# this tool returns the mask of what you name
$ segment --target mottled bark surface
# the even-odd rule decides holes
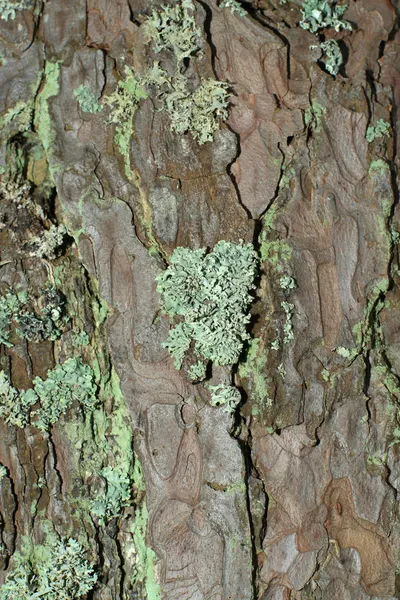
[[[96,114],[81,111],[73,91],[84,83],[101,99],[113,92],[127,64],[141,75],[156,57],[168,65],[168,54],[155,55],[143,35],[142,25],[151,8],[144,0],[49,0],[35,10],[18,12],[15,20],[0,21],[0,179],[28,183],[30,202],[16,202],[3,191],[1,199],[0,266],[1,294],[20,285],[40,304],[46,282],[54,283],[64,296],[69,319],[59,339],[30,342],[12,336],[13,347],[0,346],[0,364],[18,390],[30,387],[32,379],[75,354],[94,368],[100,404],[91,414],[75,405],[45,434],[32,424],[22,429],[0,422],[0,463],[8,469],[0,484],[0,583],[13,565],[12,554],[23,547],[25,535],[40,545],[50,535],[75,537],[85,546],[100,578],[90,599],[250,600],[399,598],[400,532],[398,498],[400,483],[400,361],[398,231],[398,104],[400,100],[400,39],[396,0],[350,0],[346,17],[353,31],[324,30],[325,38],[339,40],[345,62],[336,78],[324,70],[316,35],[299,27],[301,2],[262,0],[244,3],[249,15],[243,17],[211,0],[196,1],[196,21],[204,33],[202,53],[184,72],[190,78],[216,77],[231,84],[230,118],[211,142],[199,147],[190,134],[173,134],[167,114],[156,110],[151,96],[141,103],[134,117],[127,167],[114,140],[115,126],[108,123],[109,107]],[[244,400],[232,418],[209,404],[210,392],[175,369],[165,347],[170,322],[161,312],[155,279],[176,246],[211,248],[220,240],[253,242],[261,260],[252,312],[251,343],[244,351],[238,368],[212,368],[212,381],[232,377]],[[105,492],[100,470],[107,466],[119,467],[132,478],[132,500],[103,525],[90,510],[90,503]],[[29,255],[29,241],[52,223],[64,223],[69,231],[58,257],[47,261]],[[381,119],[390,123],[390,135],[367,142],[366,129]],[[73,345],[75,333],[88,332],[89,346]]]

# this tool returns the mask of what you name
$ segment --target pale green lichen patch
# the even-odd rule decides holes
[[[202,80],[199,86],[194,89],[185,75],[181,71],[184,59],[190,59],[200,51],[201,45],[201,32],[196,25],[194,15],[194,3],[190,0],[183,0],[154,11],[144,25],[148,39],[152,43],[152,47],[155,52],[166,50],[172,51],[176,61],[176,72],[171,76],[156,62],[143,78],[143,83],[149,86],[157,86],[159,91],[157,95],[158,100],[162,100],[162,108],[168,113],[171,123],[171,130],[181,134],[191,132],[195,140],[200,144],[212,141],[215,133],[219,128],[221,121],[226,120],[228,113],[228,84],[211,78]]]
[[[9,424],[21,428],[25,427],[29,423],[30,417],[30,409],[37,401],[37,396],[33,390],[22,391],[20,392],[11,385],[4,371],[0,371],[0,418]]]
[[[96,585],[97,577],[92,565],[87,560],[84,549],[76,540],[70,538],[66,540],[61,540],[49,546],[33,546],[29,551],[14,557],[17,563],[16,568],[10,572],[0,590],[0,600],[31,600],[35,599],[52,600],[74,600],[84,596]]]
[[[77,100],[80,108],[82,112],[95,113],[102,112],[103,108],[98,102],[98,100],[88,87],[84,85],[80,85],[79,87],[75,89],[73,93]]]
[[[294,338],[293,326],[292,321],[294,310],[294,304],[286,301],[281,302],[281,306],[285,313],[285,321],[283,327],[283,343],[286,344],[290,343]]]
[[[131,68],[125,67],[125,77],[118,82],[116,90],[104,99],[103,104],[110,107],[110,112],[109,123],[115,124],[116,126],[114,139],[120,150],[121,154],[124,157],[126,177],[131,178],[130,158],[130,138],[132,134],[132,121],[142,99],[146,98],[147,94],[139,79]]]
[[[80,331],[82,332],[73,332],[72,338],[72,342],[73,346],[77,348],[81,346],[86,346],[90,343],[90,339],[88,334],[84,331]]]
[[[47,430],[51,424],[57,422],[60,416],[71,406],[74,401],[78,401],[82,405],[85,410],[92,411],[97,401],[96,394],[97,386],[94,380],[94,374],[92,368],[88,365],[83,363],[80,358],[73,357],[48,372],[45,381],[38,377],[33,380],[34,389],[40,402],[40,407],[32,413],[37,416],[34,425],[42,430]]]
[[[11,325],[12,321],[18,316],[21,307],[27,303],[27,298],[26,293],[20,293],[11,291],[0,297],[0,343],[8,347],[12,347],[13,344],[9,340]]]
[[[378,138],[386,136],[390,138],[390,124],[383,119],[379,119],[374,125],[370,125],[367,129],[366,134],[366,138],[369,143],[373,141]]]
[[[2,479],[7,476],[7,468],[3,465],[0,462],[0,484],[2,480]]]
[[[27,131],[30,127],[32,119],[33,113],[33,108],[30,104],[20,100],[11,108],[7,111],[3,117],[0,117],[0,124],[1,128],[5,127],[11,124],[15,124],[17,129],[20,133]]]
[[[227,118],[228,95],[227,90],[228,84],[212,79],[203,80],[200,86],[191,93],[188,82],[184,76],[178,75],[171,80],[171,86],[164,96],[164,107],[171,119],[171,130],[181,134],[188,132],[192,133],[193,137],[200,145],[212,141],[215,133],[219,128],[220,121]]]
[[[206,366],[204,362],[199,361],[189,367],[187,371],[188,373],[189,378],[193,381],[202,381],[206,376]]]
[[[371,162],[369,169],[369,173],[373,178],[374,174],[376,174],[380,176],[384,175],[390,171],[390,167],[389,166],[385,161],[381,159],[377,159],[377,160]]]
[[[47,339],[54,340],[59,338],[69,318],[65,311],[65,300],[62,294],[50,284],[42,292],[40,297],[34,298],[25,291],[16,291],[12,290],[0,298],[0,343],[8,347],[14,345],[9,341],[13,323],[16,324],[15,334],[19,337],[34,342],[40,342]],[[29,310],[29,305],[34,305],[39,311],[34,313]]]
[[[283,276],[286,269],[286,263],[292,258],[292,249],[285,241],[277,239],[269,239],[273,229],[273,225],[276,217],[276,207],[272,206],[267,212],[263,220],[263,227],[259,237],[259,250],[261,262],[268,263],[275,273]]]
[[[76,400],[87,410],[92,411],[96,403],[96,387],[93,371],[90,366],[83,363],[80,358],[73,357],[48,372],[46,380],[36,377],[33,381],[33,389],[20,392],[11,386],[4,372],[0,372],[0,417],[8,423],[23,428],[29,423],[44,431],[57,421],[72,404]],[[39,402],[39,406],[36,410],[31,411],[32,406]]]
[[[248,380],[248,383],[250,399],[260,406],[271,406],[272,401],[269,397],[269,388],[271,381],[267,374],[267,362],[268,358],[267,353],[260,338],[253,338],[249,343],[244,360],[240,363],[238,372],[240,377]]]
[[[144,25],[145,31],[149,41],[151,41],[153,50],[158,53],[164,50],[170,50],[174,52],[179,68],[184,60],[197,52],[201,43],[201,30],[197,27],[194,16],[194,12],[195,8],[192,0],[182,0],[169,5],[163,6],[158,10],[154,10]]]
[[[241,16],[246,16],[247,14],[246,10],[243,7],[241,3],[237,0],[223,0],[220,4],[221,7],[228,8],[230,9],[232,13],[238,13],[240,17]]]
[[[34,257],[43,258],[50,260],[56,258],[58,249],[63,245],[65,237],[67,233],[66,227],[63,224],[57,225],[52,224],[48,230],[46,230],[41,234],[35,238],[31,239],[29,245],[31,248],[30,255]]]
[[[104,493],[98,497],[93,501],[90,509],[93,514],[98,517],[100,525],[104,525],[110,520],[121,515],[121,512],[124,506],[128,506],[131,502],[131,495],[132,483],[129,475],[119,469],[108,466],[102,469],[98,474],[103,478],[105,485]]]
[[[0,0],[0,18],[6,21],[9,19],[15,19],[17,12],[31,9],[33,6],[33,0]]]
[[[326,108],[316,101],[314,99],[311,103],[311,107],[307,109],[304,114],[304,121],[306,126],[312,128],[317,134],[321,129],[322,123],[324,115],[326,112]]]
[[[221,408],[222,411],[228,414],[233,414],[241,400],[241,395],[238,389],[234,386],[226,385],[227,384],[210,385],[206,384],[206,388],[211,392],[211,399],[210,404],[215,407]]]
[[[50,112],[48,103],[49,99],[58,95],[59,89],[59,84],[60,66],[59,62],[53,63],[47,61],[45,66],[43,87],[37,97],[35,109],[34,124],[35,128],[46,154],[49,164],[51,173],[55,168],[51,160],[54,149],[55,141],[56,137],[54,124]]]
[[[343,29],[351,30],[352,28],[350,23],[342,18],[347,9],[347,5],[340,5],[334,0],[304,0],[302,6],[301,11],[303,18],[300,22],[300,26],[304,29],[311,31],[310,32],[315,33],[324,28],[332,28],[336,31]]]
[[[320,46],[324,53],[325,57],[325,68],[331,75],[336,76],[339,72],[339,70],[343,62],[343,58],[341,50],[339,45],[336,40],[328,40],[325,42],[321,42]]]
[[[248,307],[252,300],[250,293],[252,288],[256,271],[256,255],[251,244],[235,243],[220,241],[208,255],[205,249],[176,248],[171,257],[171,265],[157,277],[158,284],[157,289],[161,296],[162,307],[173,322],[176,318],[180,319],[171,330],[167,341],[164,345],[174,358],[176,368],[181,368],[182,362],[192,343],[195,354],[218,365],[235,364],[238,360],[245,340],[249,338],[247,327],[249,322]]]

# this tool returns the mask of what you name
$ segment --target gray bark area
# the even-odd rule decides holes
[[[141,73],[154,57],[144,40],[140,25],[149,7],[142,0],[94,0],[70,2],[47,0],[39,18],[22,11],[14,21],[0,22],[0,39],[6,59],[0,69],[0,110],[3,115],[20,100],[28,102],[39,76],[35,109],[43,89],[45,64],[60,61],[59,89],[48,100],[51,144],[44,149],[55,192],[56,213],[79,242],[69,258],[75,267],[77,305],[94,293],[82,280],[98,281],[98,295],[108,303],[109,315],[101,338],[118,373],[131,421],[122,425],[131,431],[146,483],[147,542],[157,555],[156,576],[164,600],[272,600],[397,598],[399,554],[398,492],[400,484],[398,417],[400,361],[397,176],[398,110],[400,91],[400,42],[395,6],[382,0],[351,1],[346,15],[354,31],[332,35],[344,39],[345,67],[335,79],[316,62],[315,36],[299,27],[299,3],[257,2],[243,18],[209,0],[196,3],[196,18],[204,33],[203,55],[197,62],[198,75],[229,81],[233,91],[229,120],[211,143],[199,147],[190,135],[171,134],[167,114],[155,111],[150,97],[141,104],[135,116],[131,145],[131,179],[126,178],[123,161],[114,143],[114,129],[104,113],[81,113],[72,92],[83,83],[102,96],[113,92],[126,63]],[[269,244],[292,249],[283,271],[271,260],[262,261],[253,311],[252,336],[259,340],[258,368],[233,376],[245,399],[234,419],[209,405],[209,393],[201,384],[193,385],[175,367],[162,345],[170,325],[160,311],[155,278],[176,246],[213,247],[218,240],[253,241],[259,249],[263,227]],[[127,585],[131,565],[123,542],[123,519],[103,530],[83,515],[70,515],[77,470],[61,424],[47,438],[31,427],[19,431],[1,424],[0,461],[10,469],[0,493],[1,533],[9,558],[22,534],[40,541],[41,516],[30,509],[38,475],[45,471],[47,483],[40,496],[41,509],[60,535],[84,530],[103,576],[90,597],[98,599],[145,598],[145,589]],[[2,365],[9,364],[17,388],[52,366],[52,343],[44,341],[39,350],[3,350]],[[28,279],[38,277],[4,248],[0,276],[10,286],[28,270]],[[285,324],[284,300],[293,303],[294,340],[274,351],[269,346]],[[366,127],[381,118],[391,123],[392,137],[366,142]],[[19,137],[10,124],[2,133],[1,162],[6,164],[11,141]],[[283,273],[297,281],[289,296],[278,283]],[[270,401],[263,403],[257,395],[257,380],[265,381]],[[370,170],[372,161],[384,160],[388,168]],[[349,357],[339,355],[334,348],[355,349]],[[226,369],[213,369],[212,376],[230,376]],[[265,223],[273,208],[276,217],[267,229]],[[155,240],[161,256],[148,253]],[[59,357],[65,349],[62,340],[56,348]],[[112,421],[112,403],[105,409]]]

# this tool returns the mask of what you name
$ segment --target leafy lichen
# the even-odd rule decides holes
[[[189,367],[188,370],[188,374],[189,378],[193,381],[202,381],[206,376],[206,366],[204,362],[199,361]]]
[[[382,176],[389,172],[390,171],[390,167],[389,166],[385,161],[381,159],[377,159],[377,160],[371,162],[370,165],[369,169],[369,173],[372,177],[375,174]]]
[[[212,141],[215,133],[219,128],[221,121],[226,120],[228,113],[228,84],[211,78],[203,80],[197,88],[193,89],[186,76],[182,74],[181,70],[184,60],[192,57],[198,53],[201,47],[201,31],[197,28],[194,16],[194,5],[192,0],[182,0],[172,5],[168,5],[154,11],[144,25],[148,39],[152,42],[152,46],[156,53],[166,50],[172,51],[176,61],[176,72],[171,76],[156,62],[143,78],[143,84],[150,86],[158,86],[158,99],[162,101],[162,109],[168,113],[171,121],[171,130],[181,134],[191,132],[195,140],[200,144]]]
[[[304,0],[301,10],[303,18],[300,22],[300,26],[304,29],[308,30],[313,33],[317,32],[321,29],[328,28],[332,28],[336,31],[343,29],[351,30],[352,28],[350,23],[342,18],[347,9],[347,5],[340,5],[334,0]]]
[[[292,320],[294,308],[294,304],[290,303],[284,300],[281,304],[286,316],[285,322],[283,326],[283,343],[286,344],[290,343],[294,338],[294,336]]]
[[[9,340],[11,325],[12,321],[18,316],[20,309],[27,301],[26,294],[17,293],[13,291],[9,291],[4,295],[0,297],[0,343],[8,347],[12,347],[13,344]]]
[[[212,141],[215,133],[219,128],[221,120],[226,120],[228,113],[227,109],[228,103],[227,83],[210,78],[202,81],[201,85],[192,92],[189,87],[187,79],[181,74],[177,74],[170,79],[167,89],[160,96],[164,101],[164,107],[170,118],[172,131],[182,134],[190,132],[200,145]]]
[[[33,381],[33,389],[18,392],[9,382],[7,377],[3,371],[0,372],[0,418],[13,425],[23,428],[30,422],[43,431],[47,430],[51,424],[55,423],[59,418],[71,405],[75,399],[89,411],[94,408],[96,401],[96,391],[97,387],[94,381],[94,373],[90,366],[83,363],[80,358],[73,357],[48,372],[46,380],[36,377]],[[39,406],[36,410],[31,411],[32,406],[39,402]],[[31,416],[37,416],[33,421]]]
[[[325,68],[331,75],[336,76],[343,62],[343,58],[341,50],[339,45],[336,40],[328,40],[321,43],[320,46],[324,53],[325,57]]]
[[[210,405],[221,408],[222,411],[228,414],[233,414],[237,406],[241,400],[241,395],[239,391],[235,386],[231,386],[224,384],[220,384],[216,385],[206,385],[207,389],[209,389],[211,393],[211,398]]]
[[[377,138],[385,136],[390,137],[390,124],[383,119],[379,119],[374,125],[370,125],[367,129],[366,134],[366,138],[369,143],[373,141]]]
[[[11,425],[21,428],[25,427],[29,422],[29,416],[31,407],[37,402],[37,396],[33,390],[28,390],[20,392],[11,385],[4,371],[0,371],[0,418]]]
[[[104,99],[103,103],[110,107],[110,111],[109,122],[116,125],[114,141],[118,146],[125,162],[125,171],[129,180],[131,178],[130,157],[130,153],[129,144],[132,133],[132,120],[142,99],[146,98],[147,94],[139,79],[131,68],[125,67],[125,77],[118,82],[116,90]]]
[[[144,26],[148,40],[152,42],[152,47],[155,52],[158,53],[164,50],[172,50],[180,67],[185,59],[197,52],[201,43],[201,31],[196,25],[194,14],[194,5],[192,0],[182,0],[171,5],[162,6],[159,10],[154,10],[147,20]]]
[[[59,84],[60,66],[59,62],[52,63],[47,60],[44,75],[44,84],[40,92],[37,97],[34,122],[36,130],[46,154],[47,160],[49,161],[50,171],[53,174],[55,167],[51,159],[53,155],[54,142],[56,137],[55,128],[50,112],[48,103],[49,99],[58,95],[59,89]]]
[[[0,18],[6,21],[10,18],[15,20],[17,12],[25,10],[31,9],[33,5],[33,0],[0,0]]]
[[[222,0],[220,6],[225,8],[229,8],[232,13],[238,12],[239,16],[246,16],[247,12],[246,11],[238,0]]]
[[[164,345],[175,359],[175,365],[178,370],[193,341],[195,354],[218,365],[234,364],[238,361],[244,341],[250,337],[246,329],[250,319],[247,311],[252,298],[249,292],[252,288],[256,271],[256,255],[251,244],[235,243],[220,241],[208,255],[205,249],[194,250],[181,247],[176,248],[171,257],[171,265],[157,277],[158,284],[157,289],[161,296],[162,307],[172,321],[176,318],[181,319],[170,332],[168,340]]]
[[[311,103],[311,107],[307,109],[304,114],[304,121],[306,126],[312,128],[317,134],[321,130],[322,122],[323,117],[326,111],[326,108],[316,101],[314,99]]]
[[[235,386],[231,385],[226,385],[223,383],[216,385],[206,385],[207,389],[211,391],[211,400],[210,402],[211,406],[216,406],[229,415],[232,415],[235,411],[237,406],[240,402],[242,398],[239,391]]]
[[[96,113],[100,112],[104,109],[98,102],[98,100],[88,87],[82,84],[74,90],[73,94],[77,99],[80,109],[84,112],[92,113]]]
[[[46,380],[36,377],[33,382],[35,392],[40,402],[40,406],[34,413],[36,416],[35,426],[44,431],[48,429],[50,425],[56,422],[59,418],[72,404],[76,400],[87,410],[92,411],[97,401],[96,396],[97,387],[94,378],[94,374],[92,368],[88,365],[83,363],[80,358],[72,357],[48,372]]]
[[[63,224],[57,225],[52,224],[49,229],[44,231],[41,235],[31,240],[29,245],[31,246],[30,255],[34,257],[45,258],[51,260],[56,258],[58,249],[63,245],[64,239],[67,232],[65,227]]]
[[[105,490],[103,494],[95,499],[90,508],[91,512],[99,518],[99,523],[104,525],[110,520],[121,515],[122,507],[130,505],[132,483],[130,477],[120,469],[114,468],[109,466],[102,469],[99,474],[103,479],[105,483]]]
[[[8,575],[5,583],[0,589],[0,600],[31,600],[38,598],[45,600],[74,600],[86,595],[94,586],[97,580],[97,576],[94,572],[93,566],[87,561],[84,549],[76,540],[70,538],[66,540],[61,540],[49,546],[34,547],[24,554],[19,555],[15,557],[17,564],[16,568]]]

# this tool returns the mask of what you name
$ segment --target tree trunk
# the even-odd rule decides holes
[[[169,113],[159,108],[162,95],[148,88],[134,111],[131,99],[117,114],[110,98],[131,72],[143,77],[156,59],[171,76],[176,68],[170,50],[158,51],[144,33],[149,14],[167,3],[141,0],[38,0],[24,11],[21,1],[7,20],[0,18],[0,163],[1,229],[0,294],[28,294],[1,330],[0,366],[16,391],[32,388],[36,376],[46,380],[57,366],[74,357],[90,367],[97,393],[94,409],[75,399],[48,427],[38,427],[39,405],[32,406],[28,425],[0,422],[0,585],[16,567],[15,553],[50,545],[59,539],[77,539],[98,576],[88,599],[245,600],[400,598],[398,492],[400,485],[400,363],[398,231],[398,109],[400,94],[400,38],[395,0],[351,0],[343,18],[352,28],[324,26],[313,32],[304,27],[304,3],[287,0],[243,0],[244,13],[214,0],[195,0],[195,20],[203,35],[197,52],[183,59],[181,72],[194,86],[211,77],[229,83],[229,117],[204,145],[192,133],[172,131]],[[233,415],[211,405],[207,384],[190,382],[185,369],[177,370],[164,345],[171,323],[161,310],[156,278],[168,265],[175,247],[212,249],[219,240],[251,242],[260,257],[249,332],[239,363],[230,367],[207,366],[207,382],[228,381],[240,389],[242,400]],[[336,39],[344,62],[334,76],[319,44]],[[79,96],[80,85],[89,89],[90,107]],[[58,227],[59,243],[42,236]],[[49,411],[60,399],[53,389]],[[57,315],[46,310],[54,300]]]

